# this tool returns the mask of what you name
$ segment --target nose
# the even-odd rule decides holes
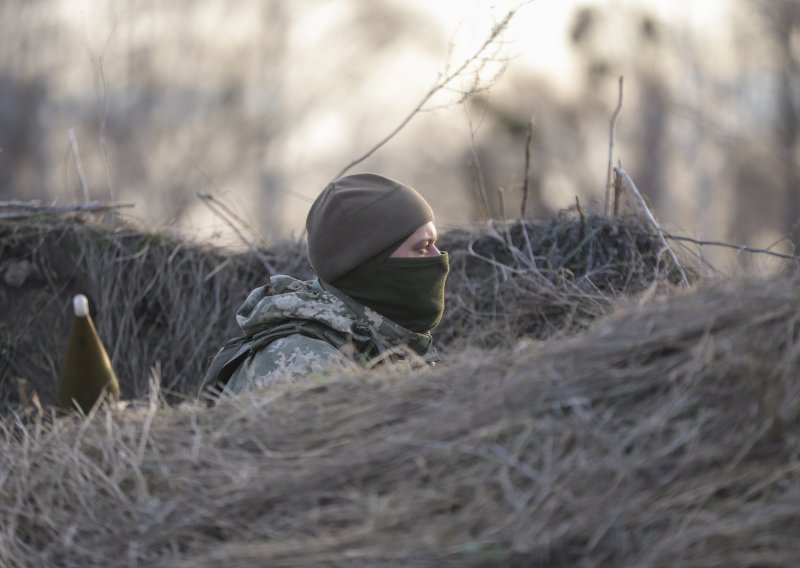
[[[434,245],[430,245],[432,246],[429,248],[426,256],[437,256],[441,254],[440,250]]]

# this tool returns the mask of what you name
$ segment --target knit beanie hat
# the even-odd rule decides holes
[[[393,243],[403,240],[421,226],[434,219],[433,211],[423,197],[414,189],[397,181],[375,174],[365,173],[345,176],[335,180],[328,185],[312,204],[306,222],[308,245],[308,254],[312,267],[319,278],[329,283],[334,281],[381,252]]]

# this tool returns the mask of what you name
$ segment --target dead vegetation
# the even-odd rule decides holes
[[[520,337],[545,339],[584,328],[594,319],[608,311],[619,296],[635,296],[650,288],[663,288],[679,282],[679,277],[656,237],[638,217],[631,216],[614,219],[594,214],[586,216],[577,210],[567,210],[550,222],[498,223],[484,226],[479,230],[453,230],[443,235],[440,248],[449,251],[451,271],[448,281],[446,316],[435,335],[440,345],[461,347],[465,344],[489,347],[513,344]]]
[[[3,452],[0,563],[8,565],[100,566],[109,563],[156,566],[511,566],[796,565],[800,557],[796,528],[800,525],[797,411],[800,403],[797,278],[725,285],[675,296],[642,308],[621,312],[576,337],[486,352],[464,351],[446,365],[408,375],[382,373],[337,377],[280,391],[249,394],[208,409],[197,404],[166,408],[156,397],[126,410],[102,410],[90,420],[37,418],[26,424],[11,416],[3,422]]]
[[[121,382],[123,398],[139,398],[147,392],[148,378],[156,368],[162,378],[162,389],[171,401],[194,396],[211,356],[225,340],[239,333],[233,316],[248,292],[268,279],[270,269],[302,278],[313,276],[301,242],[285,242],[265,250],[232,253],[194,244],[163,234],[147,234],[121,224],[106,225],[84,218],[41,217],[0,224],[0,272],[5,280],[0,287],[0,346],[0,411],[19,402],[20,379],[46,403],[55,402],[55,382],[66,341],[72,294],[80,292],[89,296],[94,319]],[[489,347],[512,344],[518,337],[546,338],[580,328],[609,309],[615,296],[636,294],[651,285],[671,279],[656,240],[635,217],[616,219],[568,213],[548,224],[519,223],[453,231],[443,236],[443,245],[451,254],[452,270],[447,287],[447,312],[435,334],[439,347],[452,351],[467,345]]]
[[[548,224],[500,224],[448,232],[442,239],[453,265],[447,292],[448,315],[438,332],[448,363],[413,374],[386,367],[359,375],[339,375],[235,398],[210,408],[186,399],[198,386],[207,357],[234,331],[233,313],[246,292],[266,277],[264,258],[279,271],[309,276],[300,243],[288,243],[259,254],[226,254],[161,235],[142,234],[128,227],[47,218],[0,226],[2,262],[3,413],[0,428],[0,565],[19,566],[331,566],[395,566],[796,565],[800,560],[796,535],[800,520],[798,411],[800,407],[800,309],[797,276],[723,283],[676,291],[679,276],[657,240],[636,217],[610,219],[571,211]],[[102,408],[89,417],[56,417],[47,405],[66,335],[69,298],[77,290],[88,292],[126,395],[139,399],[122,408]],[[37,391],[44,409],[17,401],[22,377],[24,398]]]
[[[40,218],[20,223],[0,224],[0,270],[6,279],[0,293],[3,317],[0,327],[4,352],[0,398],[5,406],[17,400],[17,378],[24,378],[44,402],[54,402],[55,382],[71,315],[69,307],[73,293],[82,292],[89,297],[94,320],[121,380],[123,398],[138,398],[147,392],[147,378],[156,367],[164,379],[162,387],[172,397],[195,392],[210,355],[227,338],[238,333],[233,314],[248,291],[266,279],[262,258],[252,254],[229,254],[193,244],[164,234],[147,234],[124,225],[107,225],[75,219]],[[286,243],[264,254],[281,270],[299,274],[308,269],[299,244]],[[8,275],[19,271],[25,266],[24,273],[10,283]]]

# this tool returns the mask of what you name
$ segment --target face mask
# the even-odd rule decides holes
[[[363,264],[332,284],[344,293],[412,332],[425,333],[440,323],[444,309],[444,287],[449,268],[448,254],[444,252],[437,256],[404,258],[388,258],[380,255]]]

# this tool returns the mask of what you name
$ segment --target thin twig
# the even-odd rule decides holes
[[[472,156],[473,174],[481,201],[486,214],[487,221],[490,217],[490,209],[487,190],[486,189],[485,180],[475,142],[475,134],[480,127],[486,115],[487,106],[483,106],[483,113],[477,128],[474,127],[467,105],[467,100],[464,103],[464,110],[468,121],[470,138],[470,149]]]
[[[309,196],[297,191],[286,188],[278,188],[278,192],[279,191],[286,194],[306,202],[311,203],[315,201],[315,199]]]
[[[0,201],[0,209],[13,209],[34,210],[39,209],[47,206],[42,206],[38,200],[30,201],[9,200],[7,201]]]
[[[582,226],[586,226],[586,221],[584,213],[580,203],[579,198],[576,194],[575,197],[576,209],[579,214],[581,221]]]
[[[6,201],[0,202],[0,210],[7,210],[10,212],[0,212],[0,219],[5,220],[21,219],[44,215],[50,215],[55,216],[63,214],[78,212],[104,212],[123,208],[134,207],[134,204],[128,203],[123,203],[101,204],[98,202],[87,202],[82,204],[69,206],[46,206],[40,205],[36,202]]]
[[[690,287],[688,279],[675,253],[666,241],[663,231],[650,210],[641,194],[626,171],[620,167],[614,167],[613,172],[622,178],[622,184],[632,195],[646,217],[653,227],[679,273],[681,277],[682,283],[686,288]]]
[[[198,192],[197,197],[216,215],[233,230],[239,238],[248,248],[251,252],[257,256],[267,270],[270,276],[276,275],[277,271],[267,257],[247,238],[230,218],[225,207],[221,206],[219,201],[209,194],[204,192]]]
[[[244,219],[230,208],[227,204],[210,193],[206,192],[202,192],[202,199],[207,199],[223,210],[227,215],[240,226],[248,230],[252,236],[258,240],[262,245],[266,245],[266,240],[262,234],[250,223]],[[223,192],[214,179],[201,168],[196,168],[214,187],[218,192]]]
[[[92,66],[94,81],[95,92],[97,97],[102,100],[102,110],[100,120],[100,136],[99,138],[102,156],[104,161],[109,200],[113,202],[114,198],[111,168],[106,138],[109,103],[109,86],[104,66],[104,58],[117,27],[117,18],[114,16],[113,26],[107,37],[99,56],[90,48],[88,40],[84,37],[86,47]]]
[[[489,215],[486,204],[480,189],[479,183],[473,162],[470,160],[468,163],[472,180],[473,188],[478,206],[479,212],[484,222],[489,222]]]
[[[74,127],[70,127],[68,130],[68,135],[72,154],[82,193],[83,203],[89,203],[89,192],[84,173],[81,162],[77,140]],[[79,199],[81,196],[79,193]]]
[[[607,217],[609,210],[610,190],[612,186],[613,149],[614,151],[616,123],[620,112],[622,108],[623,98],[623,76],[619,76],[618,99],[617,105],[611,117],[609,131],[609,147],[605,195],[604,213]]]
[[[524,181],[522,202],[520,212],[520,219],[524,219],[526,215],[526,208],[528,199],[530,182],[530,167],[532,148],[533,132],[535,124],[535,120],[533,117],[528,124],[527,137],[525,151],[525,160]]]
[[[225,203],[211,194],[204,193],[204,197],[213,203],[225,212],[225,214],[240,225],[248,230],[252,235],[254,237],[258,239],[262,245],[266,245],[267,243],[266,239],[257,230],[257,229],[237,214]]]
[[[516,13],[526,2],[522,2],[510,10],[500,22],[494,26],[484,42],[480,45],[472,55],[463,61],[461,65],[452,72],[441,74],[437,80],[422,97],[409,113],[404,117],[396,127],[364,154],[347,164],[334,178],[338,178],[342,176],[355,166],[366,160],[398,134],[425,106],[431,98],[458,77],[474,62],[480,58],[505,30]]]
[[[759,254],[765,254],[789,260],[800,261],[800,256],[784,253],[775,252],[765,248],[759,248],[746,245],[737,244],[720,241],[696,239],[696,238],[668,233],[664,232],[664,237],[668,239],[696,244],[700,246],[715,246],[729,248],[744,252]]]
[[[507,219],[504,194],[504,189],[499,186],[498,191],[500,209],[501,219],[504,225],[507,225]]]

